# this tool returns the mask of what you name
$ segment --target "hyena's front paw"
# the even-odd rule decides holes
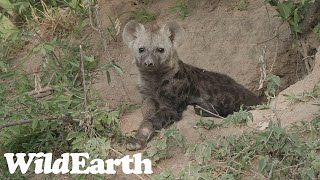
[[[143,148],[144,148],[146,143],[143,141],[139,139],[133,138],[135,137],[130,137],[128,140],[126,147],[127,150],[134,151],[139,150]]]

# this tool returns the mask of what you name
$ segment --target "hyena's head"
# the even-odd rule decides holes
[[[173,57],[175,53],[175,48],[179,46],[180,44],[182,34],[180,26],[174,22],[163,25],[160,29],[156,30],[149,31],[145,29],[144,25],[141,24],[131,19],[125,26],[123,32],[123,40],[126,45],[131,49],[133,53],[135,58],[135,62],[140,71],[148,71],[152,72],[161,70],[173,67],[173,65],[177,59]]]

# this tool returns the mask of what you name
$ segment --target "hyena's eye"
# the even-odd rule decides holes
[[[164,48],[157,48],[157,51],[161,53],[165,52],[164,51]]]
[[[145,48],[139,48],[139,53],[140,53],[144,52]]]

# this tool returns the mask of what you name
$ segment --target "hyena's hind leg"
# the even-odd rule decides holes
[[[130,150],[138,150],[142,148],[146,145],[146,143],[153,135],[155,130],[159,130],[171,124],[175,121],[181,120],[182,114],[183,113],[179,113],[176,111],[166,107],[161,107],[155,112],[151,115],[150,113],[144,114],[146,115],[137,132],[135,136],[130,138],[127,144],[127,149]]]

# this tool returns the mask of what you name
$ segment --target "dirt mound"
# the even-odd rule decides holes
[[[167,0],[153,2],[148,8],[160,14],[154,23],[161,24],[170,21],[176,21],[182,26],[185,31],[183,44],[177,50],[180,57],[184,62],[202,68],[212,71],[224,73],[230,76],[243,85],[253,91],[258,95],[264,94],[258,90],[260,75],[260,69],[259,58],[265,53],[264,58],[269,72],[272,68],[272,73],[281,77],[283,89],[287,87],[305,76],[306,72],[302,58],[300,54],[291,48],[292,41],[290,37],[290,31],[288,26],[282,23],[278,17],[274,17],[276,13],[274,9],[265,5],[264,1],[249,1],[245,10],[240,10],[238,1],[202,1],[192,7],[193,11],[189,17],[183,19],[169,10],[175,2]],[[136,67],[132,62],[133,58],[128,49],[123,44],[120,36],[117,37],[117,42],[113,42],[107,46],[109,53],[102,53],[102,46],[98,44],[101,38],[98,34],[92,34],[92,42],[96,42],[97,47],[96,51],[103,63],[109,62],[112,59],[123,68],[124,73],[121,77],[117,74],[112,74],[113,81],[109,86],[103,78],[95,82],[95,87],[111,108],[124,103],[140,103],[140,98],[136,87],[138,75]],[[115,14],[127,13],[140,7],[141,1],[133,1],[130,3],[123,3],[126,1],[117,1],[113,0],[107,3],[101,0],[100,7],[101,19],[104,27],[109,27],[110,23],[109,16],[115,17]],[[120,21],[124,24],[129,20],[129,16],[120,16]],[[279,31],[279,38],[272,38]]]

